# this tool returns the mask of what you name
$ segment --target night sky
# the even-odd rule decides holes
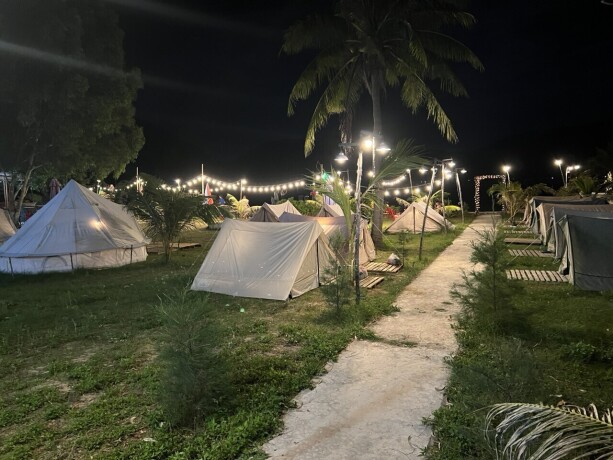
[[[275,183],[301,177],[321,164],[329,167],[338,149],[338,121],[333,117],[317,139],[315,152],[305,160],[303,150],[304,135],[315,99],[298,104],[295,117],[286,117],[289,91],[311,56],[285,56],[280,54],[284,29],[306,14],[329,6],[327,1],[288,1],[232,2],[232,7],[210,2],[184,1],[147,2],[142,0],[107,0],[116,6],[125,32],[126,62],[141,69],[145,85],[137,100],[137,122],[144,127],[146,143],[136,163],[128,167],[127,175],[134,175],[135,168],[167,179],[195,177],[204,163],[205,173],[228,181],[247,176],[251,183]],[[389,91],[383,109],[385,139],[390,145],[407,136],[425,146],[430,155],[439,158],[453,157],[458,165],[470,170],[468,176],[500,173],[503,162],[512,165],[511,177],[528,185],[542,180],[558,187],[562,181],[552,159],[561,157],[567,162],[581,162],[613,140],[613,6],[605,6],[598,0],[516,2],[483,0],[470,2],[468,9],[479,21],[472,30],[451,32],[473,50],[486,68],[481,74],[462,64],[454,67],[470,94],[470,99],[441,96],[441,102],[453,122],[460,139],[456,145],[445,142],[423,111],[414,115],[401,105],[397,92]],[[368,99],[354,121],[355,130],[372,128]]]

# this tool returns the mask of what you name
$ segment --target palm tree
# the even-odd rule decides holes
[[[344,141],[351,136],[352,113],[365,91],[372,100],[373,136],[380,140],[383,129],[382,112],[382,99],[388,87],[399,88],[402,102],[415,113],[423,107],[445,138],[451,142],[457,141],[457,135],[446,113],[428,83],[438,82],[440,90],[455,96],[466,96],[467,92],[449,66],[448,62],[468,62],[474,69],[483,70],[481,62],[467,47],[442,31],[447,26],[471,27],[475,22],[474,17],[459,8],[453,0],[430,1],[423,0],[338,0],[334,14],[326,16],[318,15],[309,17],[295,24],[286,31],[282,51],[288,54],[296,54],[304,51],[315,50],[317,54],[299,77],[289,96],[288,114],[293,115],[297,101],[305,100],[321,88],[320,95],[308,126],[305,141],[305,156],[309,155],[314,148],[316,132],[325,125],[332,114],[343,114],[340,137]],[[377,244],[382,241],[382,207],[378,207],[373,218],[373,238]],[[381,202],[383,192],[379,189],[378,196]]]
[[[202,197],[192,195],[182,191],[176,192],[161,187],[161,181],[149,179],[146,184],[142,194],[134,190],[128,196],[126,206],[144,225],[145,234],[153,240],[162,242],[166,262],[170,261],[171,249],[171,244],[177,240],[185,230],[193,228],[198,221],[212,224],[219,220],[225,212],[221,208],[214,205],[203,204]]]
[[[522,403],[495,404],[486,415],[486,432],[496,450],[497,459],[522,460],[554,460],[570,458],[613,459],[613,420],[610,408],[599,414],[594,404],[584,408],[573,406],[556,407]]]
[[[357,305],[360,301],[359,271],[361,262],[359,258],[360,238],[359,226],[366,207],[363,202],[374,201],[375,184],[393,178],[405,172],[407,168],[414,168],[424,163],[423,152],[423,146],[416,146],[413,141],[404,139],[399,141],[382,163],[381,167],[369,185],[362,193],[356,193],[356,200],[351,199],[337,172],[333,170],[330,175],[323,173],[313,178],[313,189],[322,195],[329,197],[340,206],[343,212],[347,226],[350,230],[350,235],[348,241],[354,241],[353,271]],[[356,213],[352,216],[352,209],[356,209]],[[352,219],[355,224],[352,226]]]
[[[515,226],[515,217],[524,204],[525,200],[524,191],[519,182],[510,182],[508,183],[499,183],[494,185],[488,189],[488,194],[491,196],[496,196],[498,203],[502,205],[506,210],[510,224]]]

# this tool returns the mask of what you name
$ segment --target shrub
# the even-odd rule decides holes
[[[162,323],[160,338],[160,348],[159,359],[161,370],[158,397],[166,421],[173,426],[188,426],[200,419],[219,392],[225,373],[219,357],[214,351],[213,345],[217,340],[218,334],[215,327],[208,321],[205,307],[208,297],[203,301],[189,296],[189,291],[184,290],[177,295],[163,297],[157,310]]]

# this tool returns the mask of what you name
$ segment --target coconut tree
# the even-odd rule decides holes
[[[149,179],[144,187],[142,194],[135,190],[131,191],[127,197],[126,206],[144,225],[144,233],[153,240],[162,242],[166,262],[170,261],[171,249],[171,244],[177,240],[185,230],[194,228],[195,224],[200,221],[209,224],[215,223],[226,213],[222,208],[215,205],[204,204],[201,197],[189,194],[182,191],[174,191],[161,187],[161,181]]]
[[[382,101],[388,87],[399,88],[401,101],[414,112],[423,108],[447,140],[454,143],[458,138],[449,118],[430,85],[437,82],[440,90],[454,96],[466,96],[467,92],[449,66],[449,62],[466,62],[479,71],[484,67],[471,50],[445,32],[447,26],[471,27],[475,22],[474,17],[461,9],[456,1],[444,0],[433,2],[425,0],[338,0],[334,5],[334,14],[311,16],[291,26],[285,34],[282,51],[289,55],[307,51],[316,51],[315,56],[299,77],[289,96],[288,115],[294,114],[296,103],[318,92],[319,96],[307,129],[304,148],[306,157],[313,151],[316,133],[335,114],[346,114],[341,123],[341,141],[350,138],[352,114],[362,96],[367,93],[372,102],[373,138],[380,141],[383,130]],[[382,206],[374,214],[373,238],[377,244],[382,241]],[[382,191],[378,191],[378,197],[382,202]]]

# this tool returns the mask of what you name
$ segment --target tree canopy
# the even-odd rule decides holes
[[[88,178],[103,178],[109,175],[119,176],[127,164],[135,159],[144,143],[142,129],[136,125],[134,118],[134,101],[142,83],[138,70],[125,71],[122,33],[116,15],[104,2],[97,0],[13,0],[0,3],[0,64],[3,70],[0,74],[0,169],[20,173],[23,181],[22,194],[26,192],[32,171],[42,167],[49,174],[81,180]]]

